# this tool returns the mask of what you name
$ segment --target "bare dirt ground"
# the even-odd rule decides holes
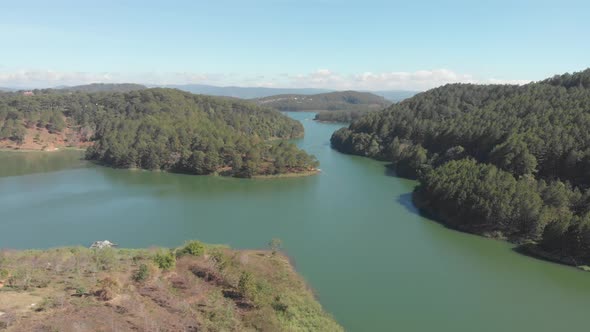
[[[21,150],[46,151],[56,151],[62,148],[68,147],[79,148],[87,148],[92,142],[84,142],[73,128],[67,128],[59,133],[51,133],[45,128],[27,128],[24,141],[20,144],[17,143],[8,139],[0,140],[0,149]]]
[[[310,290],[294,270],[285,256],[264,251],[239,251],[216,246],[200,256],[185,255],[177,257],[171,269],[161,269],[154,259],[158,253],[167,252],[156,248],[148,250],[64,248],[41,251],[0,251],[0,280],[5,284],[0,290],[0,330],[13,331],[216,331],[307,331],[309,327],[318,331],[341,331],[340,327],[323,311]],[[142,266],[145,272],[139,276]]]

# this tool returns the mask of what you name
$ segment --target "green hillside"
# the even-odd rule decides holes
[[[112,92],[90,93],[81,92],[65,93],[61,90],[35,90],[35,95],[29,96],[16,93],[0,95],[0,142],[7,142],[17,147],[24,144],[35,145],[34,141],[49,135],[59,135],[54,140],[56,149],[61,144],[67,146],[88,147],[86,157],[112,167],[154,169],[195,174],[218,174],[245,177],[291,173],[307,174],[316,168],[317,160],[292,144],[276,139],[288,139],[303,136],[303,128],[300,123],[270,108],[264,108],[248,102],[224,98],[196,95],[172,89],[144,89],[124,93]]]
[[[451,226],[475,233],[508,238],[520,243],[530,241],[537,255],[540,249],[546,257],[576,265],[590,263],[590,125],[590,68],[582,72],[567,74],[523,86],[452,84],[424,92],[382,111],[369,114],[336,132],[331,139],[333,146],[340,151],[390,161],[399,175],[419,178],[421,183],[413,197],[418,206]]]

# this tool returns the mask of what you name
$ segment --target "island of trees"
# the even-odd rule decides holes
[[[574,265],[590,265],[590,129],[590,69],[581,72],[558,76],[524,86],[453,84],[430,90],[378,112],[368,114],[333,134],[331,141],[333,146],[342,152],[370,157],[391,162],[398,175],[417,179],[421,182],[414,192],[414,201],[419,208],[448,225],[465,231],[508,239],[521,244],[524,251],[550,259]]]
[[[350,122],[371,111],[377,111],[389,106],[391,102],[382,97],[371,93],[351,91],[344,91],[340,92],[333,92],[310,95],[297,94],[277,95],[253,100],[260,105],[268,106],[281,111],[318,111],[314,120],[334,122]]]
[[[344,331],[330,315],[325,312],[301,277],[295,272],[288,259],[277,250],[281,242],[271,241],[271,250],[234,250],[224,246],[206,245],[198,241],[189,241],[182,248],[118,249],[111,248],[95,249],[73,247],[44,250],[0,250],[0,330],[19,331],[210,331]]]
[[[300,123],[272,109],[235,99],[197,95],[172,89],[147,89],[134,85],[124,85],[124,92],[112,92],[113,87],[101,85],[62,90],[34,90],[31,94],[15,93],[0,93],[0,141],[16,146],[30,144],[49,135],[58,144],[77,147],[87,147],[86,158],[114,167],[151,169],[194,174],[217,174],[244,177],[285,174],[309,174],[316,170],[318,163],[316,159],[285,140],[303,136],[303,128]],[[108,92],[85,92],[104,90]]]

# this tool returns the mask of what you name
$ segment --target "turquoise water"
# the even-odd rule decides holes
[[[312,122],[313,113],[292,113],[292,117],[302,121],[306,130],[306,138],[296,141],[301,147],[317,156],[321,163],[322,174],[310,177],[263,180],[251,180],[110,169],[80,161],[81,152],[69,151],[50,153],[0,153],[0,248],[43,248],[76,244],[89,245],[92,241],[106,239],[119,243],[123,247],[178,246],[188,239],[198,239],[211,243],[223,243],[239,248],[263,248],[272,237],[282,239],[286,253],[292,257],[297,269],[315,290],[322,304],[348,331],[546,331],[587,330],[587,312],[590,307],[590,275],[571,268],[537,260],[514,253],[509,244],[453,231],[418,215],[410,202],[410,194],[416,183],[387,175],[383,163],[336,152],[329,147],[330,134],[342,125]]]

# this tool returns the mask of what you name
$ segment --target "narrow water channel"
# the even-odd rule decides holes
[[[583,331],[588,329],[587,313],[590,306],[590,275],[571,268],[537,260],[514,253],[509,244],[453,231],[419,216],[410,202],[410,193],[416,183],[387,175],[383,163],[367,159],[338,153],[329,147],[330,134],[341,125],[314,122],[312,113],[291,113],[305,125],[306,136],[296,143],[320,159],[322,174],[313,177],[264,180],[249,180],[110,169],[91,165],[79,160],[80,152],[30,153],[0,152],[0,248],[42,248],[70,245],[86,245],[96,240],[108,239],[125,247],[178,246],[188,239],[198,239],[211,243],[224,243],[239,248],[263,248],[271,238],[282,238],[286,252],[294,259],[296,267],[318,294],[320,301],[348,331]]]

